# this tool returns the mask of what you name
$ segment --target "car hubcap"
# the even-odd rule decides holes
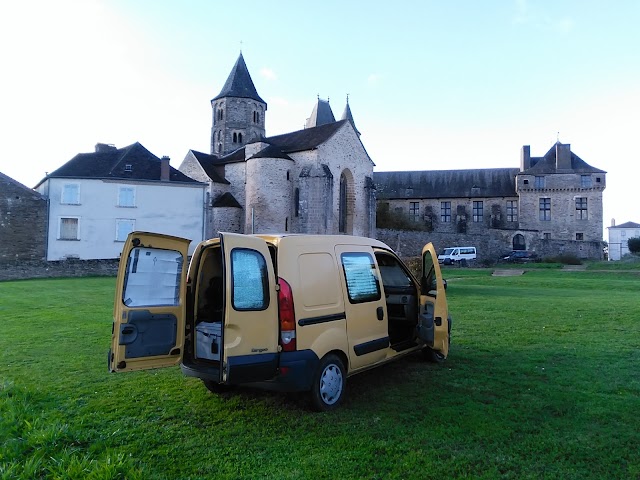
[[[336,365],[332,364],[327,366],[326,366],[322,373],[320,380],[320,392],[322,400],[326,404],[331,405],[339,400],[342,390],[343,379],[341,370]]]

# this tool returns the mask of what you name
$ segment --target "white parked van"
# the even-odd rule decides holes
[[[186,375],[201,378],[209,391],[218,392],[231,386],[249,384],[287,391],[310,391],[313,406],[320,411],[337,407],[345,395],[347,377],[420,350],[430,361],[441,361],[448,355],[451,321],[448,310],[444,283],[432,244],[425,245],[422,251],[422,275],[419,281],[387,245],[374,239],[346,236],[302,235],[246,235],[221,233],[220,237],[202,242],[197,246],[187,270],[188,240],[159,234],[132,232],[126,241],[121,257],[116,290],[109,370],[116,372],[180,365]]]
[[[444,249],[438,256],[438,262],[441,264],[449,265],[457,263],[464,259],[466,262],[476,259],[476,247],[450,247]]]

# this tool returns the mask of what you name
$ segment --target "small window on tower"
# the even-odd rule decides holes
[[[238,133],[238,142],[241,143],[242,143],[242,133]]]
[[[237,143],[237,133],[234,132],[233,135],[233,143]]]

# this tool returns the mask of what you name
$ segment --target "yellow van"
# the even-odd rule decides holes
[[[422,277],[420,283],[391,249],[380,241],[364,237],[312,235],[246,235],[225,233],[197,245],[187,269],[189,240],[160,234],[132,232],[125,243],[120,261],[114,306],[114,321],[108,362],[110,372],[120,372],[180,365],[186,375],[201,378],[209,391],[218,392],[236,385],[255,385],[283,391],[309,391],[313,407],[322,411],[336,408],[345,397],[347,377],[419,350],[430,360],[441,361],[448,355],[451,324],[443,281],[434,247],[429,243],[422,250]]]

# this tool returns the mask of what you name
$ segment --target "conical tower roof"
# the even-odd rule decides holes
[[[227,79],[220,93],[212,99],[212,101],[226,97],[233,97],[253,99],[266,105],[266,103],[258,94],[250,75],[242,54],[241,52]]]
[[[306,122],[305,128],[311,128],[326,124],[335,122],[335,118],[334,116],[328,100],[326,101],[322,100],[318,98],[311,115]]]
[[[350,108],[348,101],[348,96],[347,98],[347,102],[344,111],[342,115],[341,120],[348,120],[357,134],[360,135],[360,133],[355,124]]]

